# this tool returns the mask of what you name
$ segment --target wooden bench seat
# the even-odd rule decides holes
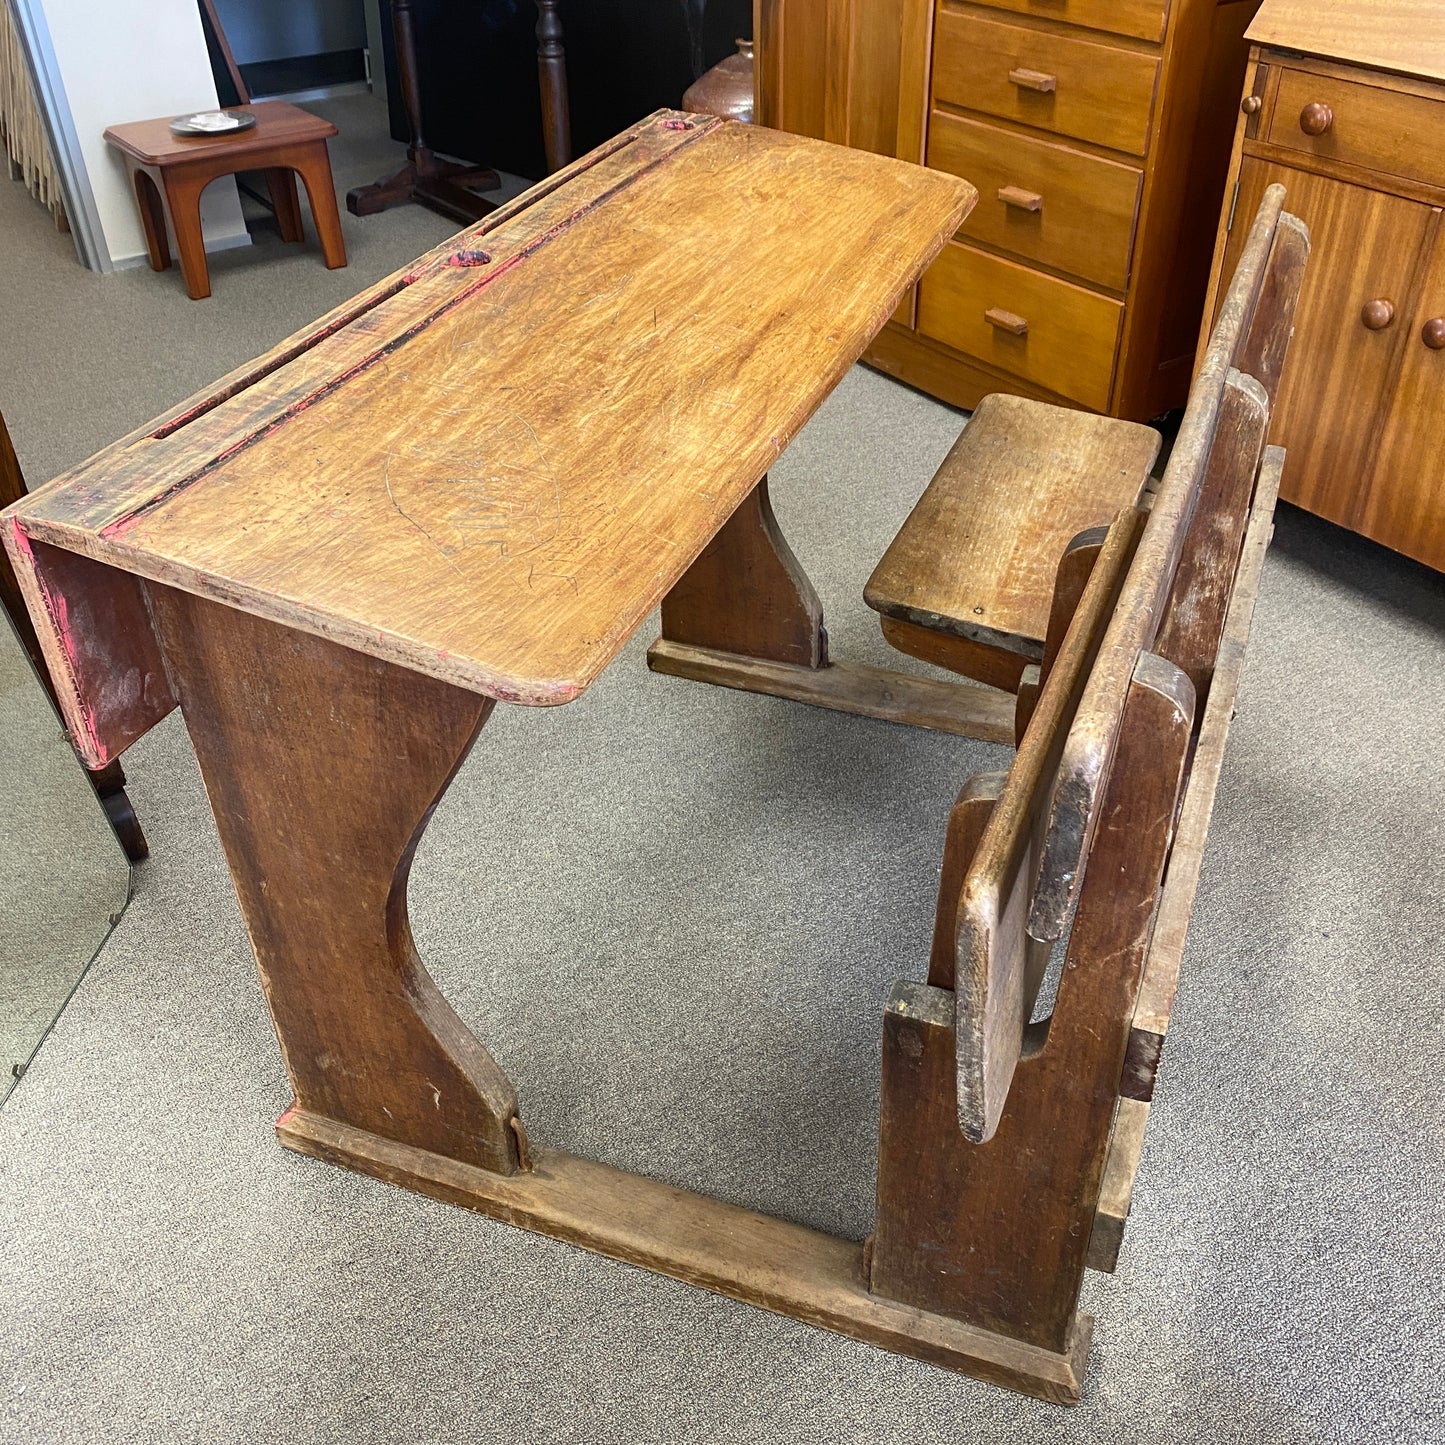
[[[1173,998],[1284,458],[1264,443],[1309,247],[1278,186],[1266,195],[1192,392],[1179,437],[1151,507],[1124,506],[1102,542],[1061,641],[1047,649],[1033,686],[1035,698],[1011,769],[969,779],[950,815],[927,982],[900,981],[884,1019],[876,1228],[869,1258],[870,1288],[883,1297],[982,1327],[1054,1358],[1053,1398],[1075,1398],[1092,1322],[1077,1311],[1084,1268],[1115,1265]],[[1046,967],[1062,946],[1057,992],[1044,1017],[1035,1015]],[[1260,377],[1239,369],[1259,359]]]
[[[1089,529],[1106,527],[1119,510],[1138,501],[1160,448],[1160,435],[1150,427],[1061,408],[1015,396],[986,396],[873,573],[863,593],[867,604],[881,614],[882,632],[898,650],[993,686],[1016,692],[1025,668],[1042,661],[1057,567],[1072,538]]]

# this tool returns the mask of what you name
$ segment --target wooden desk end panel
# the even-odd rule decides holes
[[[55,689],[57,703],[73,743],[86,766],[95,770],[108,764],[176,706],[147,607],[143,584],[138,578],[87,557],[28,538],[13,512],[7,512],[0,528]]]
[[[156,624],[186,716],[298,1107],[345,1125],[505,1175],[522,1166],[516,1090],[438,991],[415,951],[405,899],[412,858],[430,816],[495,705],[486,699],[222,604],[158,586],[150,589]]]

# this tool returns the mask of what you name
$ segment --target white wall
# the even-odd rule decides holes
[[[131,264],[146,252],[137,206],[121,157],[101,139],[106,126],[217,107],[218,102],[195,0],[39,0],[94,197],[105,246],[114,265]],[[249,243],[234,182],[225,177],[209,186],[202,200],[202,219],[208,250]]]

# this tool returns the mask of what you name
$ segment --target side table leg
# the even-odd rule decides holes
[[[325,262],[329,270],[346,267],[347,257],[328,153],[323,140],[315,152],[298,163],[297,168],[305,187]]]
[[[182,272],[190,299],[203,299],[212,295],[200,216],[200,197],[211,177],[177,176],[163,173],[166,201],[179,252]]]
[[[321,639],[173,589],[150,585],[152,613],[197,754],[295,1094],[296,1110],[504,1175],[519,1169],[517,1099],[508,1079],[443,998],[418,958],[407,919],[406,890],[411,860],[426,823],[494,705],[492,701]]]
[[[272,167],[265,172],[268,189],[282,242],[301,242],[304,238],[304,233],[296,183],[296,172],[288,167]]]
[[[154,179],[146,171],[133,164],[130,169],[132,182],[136,196],[151,269],[161,271],[168,269],[172,262],[168,241],[164,205]]]

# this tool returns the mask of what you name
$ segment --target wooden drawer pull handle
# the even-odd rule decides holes
[[[1025,318],[1000,308],[990,308],[984,312],[987,322],[994,327],[1016,336],[1026,336],[1030,324]]]
[[[1056,91],[1057,79],[1055,75],[1024,68],[1018,68],[1009,71],[1009,79],[1016,86],[1042,93],[1051,93]]]
[[[1010,185],[999,188],[997,198],[1007,206],[1030,212],[1038,212],[1042,209],[1044,198],[1041,194]]]
[[[1445,350],[1445,317],[1436,317],[1427,321],[1422,330],[1422,338],[1424,345],[1433,350]]]
[[[1366,329],[1373,331],[1380,331],[1390,327],[1395,317],[1395,306],[1387,299],[1382,298],[1368,301],[1362,309],[1361,320]]]
[[[1331,107],[1321,102],[1315,102],[1304,106],[1300,116],[1300,126],[1302,131],[1309,136],[1316,137],[1323,135],[1331,129],[1334,118]]]

